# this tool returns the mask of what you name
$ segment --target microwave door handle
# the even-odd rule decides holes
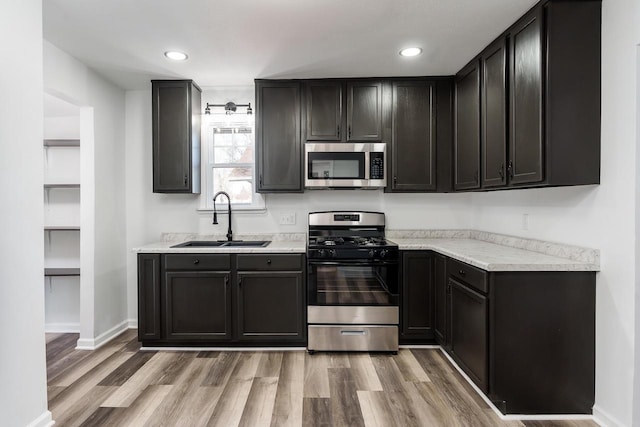
[[[365,151],[364,154],[365,154],[364,158],[365,164],[365,169],[364,180],[367,181],[370,179],[370,151]]]

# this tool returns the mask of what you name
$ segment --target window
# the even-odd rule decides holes
[[[203,193],[207,197],[201,204],[203,209],[213,209],[213,195],[220,191],[224,191],[230,195],[233,208],[237,210],[259,210],[265,207],[263,197],[254,191],[255,175],[255,145],[253,116],[244,114],[213,114],[202,117],[206,122],[202,132],[206,133],[202,152],[203,156],[203,165],[206,171],[203,175],[204,184]],[[227,201],[225,197],[219,197],[216,201],[217,206],[225,205]]]

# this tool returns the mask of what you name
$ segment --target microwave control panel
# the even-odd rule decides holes
[[[380,180],[384,179],[384,152],[370,152],[370,179],[374,180]]]

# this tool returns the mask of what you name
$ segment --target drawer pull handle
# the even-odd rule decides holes
[[[340,333],[341,335],[350,336],[359,336],[366,335],[367,332],[364,330],[341,330]]]
[[[199,264],[200,260],[199,259],[195,259],[193,263],[195,265]]]
[[[464,270],[460,269],[462,270],[459,270],[459,274],[462,276],[466,276],[464,275],[466,274]]]

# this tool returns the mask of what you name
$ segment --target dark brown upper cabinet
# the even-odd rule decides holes
[[[344,85],[343,81],[321,80],[319,81],[309,81],[305,82],[306,109],[306,140],[311,141],[340,141],[344,135],[345,123],[343,115],[344,89]]]
[[[347,130],[346,141],[382,141],[382,83],[379,81],[372,81],[364,80],[362,81],[347,81]]]
[[[256,154],[257,192],[261,193],[290,192],[303,192],[302,177],[301,112],[301,83],[297,81],[278,81],[256,80],[255,84],[256,92]]]
[[[516,23],[509,33],[510,43],[510,109],[509,146],[510,160],[507,167],[511,184],[537,183],[543,180],[544,176],[543,156],[544,152],[543,135],[543,58],[542,9],[537,9],[532,13],[528,14],[525,18]]]
[[[304,81],[305,95],[306,141],[382,141],[383,87],[382,81],[376,80],[328,80],[314,80]]]
[[[392,110],[391,167],[391,191],[436,191],[436,143],[435,86],[433,81],[415,80],[407,81],[394,81],[392,85]]]
[[[505,38],[500,38],[486,49],[480,56],[481,72],[481,164],[481,188],[497,187],[506,185],[507,161],[507,47]]]
[[[191,80],[152,80],[152,90],[153,192],[158,193],[200,193],[200,185],[201,89]]]
[[[455,84],[454,152],[454,190],[466,190],[480,188],[480,68],[479,61],[475,60],[469,64],[456,75]]]
[[[455,154],[455,189],[460,190],[598,184],[600,179],[600,134],[601,76],[600,71],[601,53],[601,0],[575,2],[562,0],[550,0],[539,4],[521,18],[458,74],[456,88],[464,90],[467,77],[480,64],[480,95],[479,112],[481,119],[479,131],[481,152],[480,185],[476,187],[468,178],[474,168],[468,165],[473,161],[461,157],[471,153],[469,149],[470,117],[476,113],[475,92],[472,105],[463,97],[466,92],[457,90]]]

